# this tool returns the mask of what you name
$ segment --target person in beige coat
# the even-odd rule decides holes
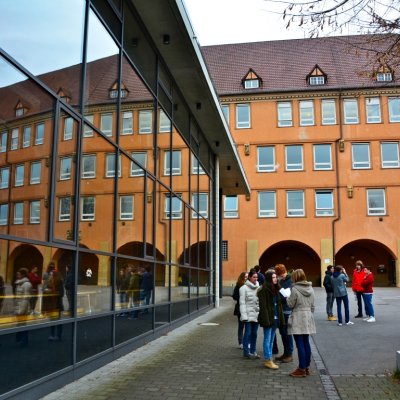
[[[295,340],[298,352],[299,366],[292,372],[289,375],[293,377],[305,377],[310,374],[309,369],[311,358],[311,349],[309,341],[309,334],[316,334],[316,329],[313,315],[314,309],[314,293],[311,282],[307,282],[305,272],[301,269],[297,269],[292,274],[293,286],[290,295],[287,299],[287,305],[293,309],[288,321],[288,334],[292,334]]]

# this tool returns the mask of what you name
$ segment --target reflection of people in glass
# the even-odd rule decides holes
[[[5,285],[3,277],[0,274],[0,311],[1,313],[4,298],[5,294]]]
[[[73,306],[73,298],[74,282],[74,278],[72,269],[70,265],[66,265],[66,270],[65,285],[64,285],[68,302],[68,311],[72,312]]]
[[[141,276],[141,281],[140,285],[141,291],[141,298],[142,304],[147,305],[151,304],[150,303],[153,289],[153,275],[151,271],[151,267],[147,266]],[[145,310],[145,313],[148,313],[148,310]]]
[[[86,282],[87,284],[91,284],[91,280],[93,273],[91,268],[89,267],[88,267],[85,272]]]
[[[32,296],[30,300],[30,309],[32,314],[35,314],[35,310],[38,299],[39,294],[38,291],[38,287],[41,283],[41,279],[38,273],[38,267],[34,266],[31,270],[28,275],[29,280],[32,285]]]
[[[138,307],[140,303],[140,275],[136,267],[134,270],[132,267],[128,267],[128,270],[130,274],[128,293],[129,307]],[[135,311],[131,314],[135,318],[137,317],[138,313],[139,312]]]
[[[60,318],[61,314],[64,309],[63,303],[64,291],[64,283],[62,279],[59,271],[54,270],[50,278],[48,283],[48,287],[53,295],[53,307],[54,315],[52,312],[52,317],[56,318]],[[61,340],[62,330],[62,325],[51,326],[51,334],[48,339],[51,341],[56,341]]]
[[[20,268],[17,272],[16,276],[15,287],[16,296],[15,300],[15,313],[19,320],[25,321],[27,320],[23,317],[29,315],[30,300],[32,292],[32,285],[28,278],[28,269],[24,268]],[[21,331],[16,333],[16,337],[17,343],[23,345],[27,345],[28,341],[28,331]]]
[[[42,301],[42,313],[46,314],[49,310],[50,312],[52,308],[52,297],[51,290],[49,287],[49,282],[52,274],[55,269],[55,264],[52,262],[50,262],[47,267],[46,271],[43,275],[42,280],[42,290],[43,294]]]
[[[129,287],[129,283],[130,277],[127,278],[126,273],[124,268],[121,268],[116,279],[117,293],[119,294],[120,306],[121,308],[125,308],[127,305],[127,292]]]

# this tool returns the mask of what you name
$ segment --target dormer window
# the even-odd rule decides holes
[[[21,101],[18,101],[17,105],[15,107],[15,115],[16,117],[20,117],[26,114],[28,110],[28,106],[27,108]]]
[[[306,78],[307,81],[310,86],[325,85],[327,82],[327,76],[317,64],[310,73]]]
[[[376,81],[379,82],[389,82],[393,81],[393,73],[391,69],[390,69],[388,65],[380,65],[376,72]]]
[[[242,84],[245,89],[253,89],[260,88],[262,85],[262,80],[251,68],[242,80]]]
[[[114,99],[118,97],[118,82],[116,81],[110,89],[109,92],[109,97],[112,99]],[[125,83],[121,83],[120,97],[122,98],[126,98],[127,97],[129,92],[124,84]]]
[[[58,96],[67,103],[69,103],[71,100],[71,95],[65,90],[61,87],[60,87],[57,93]]]

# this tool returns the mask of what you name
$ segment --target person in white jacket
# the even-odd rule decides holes
[[[257,273],[255,269],[251,269],[248,274],[248,278],[244,285],[240,288],[239,292],[240,296],[239,300],[241,321],[245,323],[245,329],[243,339],[243,357],[251,359],[259,359],[260,357],[256,351],[256,347],[258,326],[259,302],[257,294],[257,290],[259,286]]]

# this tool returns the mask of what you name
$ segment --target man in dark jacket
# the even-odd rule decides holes
[[[327,319],[330,321],[336,321],[337,319],[333,314],[334,293],[331,279],[334,269],[333,265],[328,265],[325,274],[323,285],[326,291],[326,305]]]

